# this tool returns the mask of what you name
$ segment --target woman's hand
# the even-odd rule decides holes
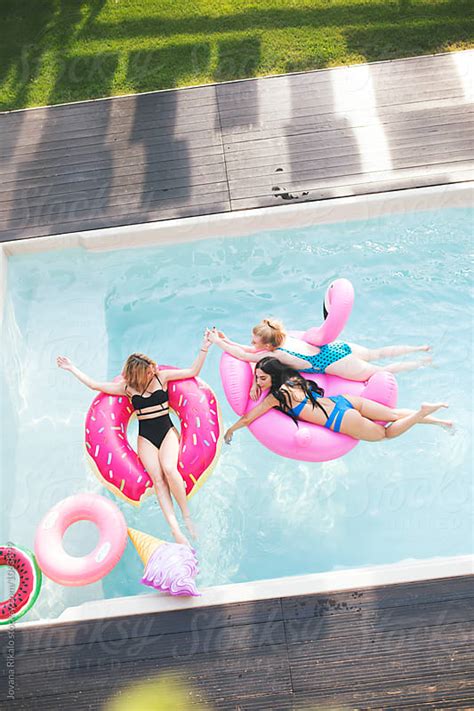
[[[250,397],[253,401],[257,400],[260,396],[261,392],[261,388],[254,382],[251,388],[250,393]]]
[[[205,337],[210,340],[208,341],[211,343],[217,343],[220,339],[221,341],[219,334],[215,328],[214,326],[212,330],[207,329],[206,332]]]
[[[207,352],[213,341],[211,340],[209,335],[210,333],[208,329],[206,329],[203,340],[201,344],[201,350]]]
[[[64,356],[58,356],[56,360],[58,367],[59,367],[65,370],[70,371],[72,370],[74,366],[71,360],[68,358]]]
[[[226,444],[230,444],[232,440],[234,434],[232,428],[230,428],[225,432],[224,436],[224,440]]]

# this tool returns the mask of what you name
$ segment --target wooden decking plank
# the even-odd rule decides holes
[[[259,155],[249,156],[247,160],[236,160],[237,156],[233,156],[234,160],[226,162],[227,172],[229,178],[234,180],[251,178],[266,175],[274,175],[282,179],[287,174],[291,174],[294,168],[310,170],[312,165],[316,168],[328,164],[328,160],[334,165],[350,161],[355,162],[356,158],[353,151],[353,141],[347,140],[327,146],[320,142],[316,145],[303,143],[294,146],[292,152],[278,151],[277,145],[271,150]],[[472,140],[469,135],[462,133],[448,137],[441,146],[438,134],[429,134],[421,145],[404,137],[390,144],[389,159],[393,161],[405,156],[411,152],[413,156],[419,157],[432,154],[433,150],[457,151],[462,146],[466,146],[465,157],[469,159],[472,155]],[[364,162],[374,165],[379,157],[380,152],[376,149],[364,153]]]
[[[178,205],[181,200],[183,208],[191,202],[194,206],[207,203],[211,200],[222,200],[228,195],[227,182],[208,184],[205,191],[191,196],[189,187],[175,188],[168,194],[166,190],[152,187],[148,190],[129,193],[124,192],[115,194],[96,197],[98,191],[83,191],[82,195],[75,196],[68,200],[41,201],[38,205],[31,204],[28,199],[18,201],[12,215],[7,208],[0,214],[0,227],[16,228],[23,223],[27,225],[32,219],[38,227],[47,224],[53,214],[63,215],[66,223],[72,220],[77,220],[81,213],[86,215],[93,212],[118,214],[122,210],[155,210],[161,207],[165,208],[171,205]]]
[[[155,634],[129,639],[98,641],[76,645],[58,646],[48,650],[24,651],[16,656],[16,676],[34,673],[84,668],[96,664],[99,658],[103,664],[115,659],[119,653],[122,662],[133,661],[141,659],[159,659],[170,658],[183,665],[193,657],[206,653],[226,653],[236,649],[242,651],[254,648],[263,651],[266,646],[276,645],[285,643],[285,633],[282,620],[268,622],[226,626],[197,630],[188,630],[176,633],[171,632]]]
[[[339,139],[352,138],[356,146],[356,135],[354,129],[348,126],[347,122],[342,117],[338,128],[333,126],[327,128],[315,129],[310,126],[305,127],[302,131],[294,130],[288,124],[288,130],[283,130],[277,135],[271,130],[261,132],[257,137],[250,139],[225,141],[225,147],[226,155],[233,152],[244,153],[260,152],[266,141],[281,140],[282,136],[286,138],[288,150],[292,150],[290,146],[302,136],[311,136],[315,139],[326,142],[331,141],[335,142]],[[472,115],[463,115],[454,121],[445,123],[442,116],[434,116],[419,122],[410,121],[387,124],[384,128],[384,135],[388,144],[394,137],[422,135],[426,133],[440,133],[444,135],[454,129],[459,128],[465,129],[467,136],[472,136]],[[370,130],[370,126],[365,128]],[[358,148],[354,148],[355,153]]]
[[[237,104],[253,103],[256,94],[265,99],[290,91],[293,96],[298,97],[308,93],[325,92],[333,85],[334,70],[329,69],[310,72],[300,74],[258,78],[253,80],[220,85],[215,88],[220,109]],[[407,83],[413,87],[420,83],[428,85],[435,82],[444,83],[460,83],[460,78],[450,58],[450,65],[436,68],[415,69],[409,65],[397,72],[387,72],[387,65],[378,69],[376,65],[372,63],[363,67],[340,67],[335,69],[339,77],[342,76],[348,80],[362,70],[367,76],[376,89],[379,83],[386,87],[392,85],[396,87]]]
[[[421,187],[428,187],[463,182],[472,180],[472,170],[443,172],[440,168],[440,172],[429,175],[423,175],[398,178],[394,176],[387,180],[372,183],[368,182],[359,184],[328,186],[323,185],[311,190],[307,196],[298,195],[295,199],[282,199],[275,195],[270,195],[255,197],[249,197],[231,200],[231,210],[251,209],[261,207],[277,206],[294,203],[300,204],[309,201],[333,199],[343,197],[401,190],[413,189]]]
[[[286,644],[268,646],[263,649],[252,648],[240,651],[204,653],[193,657],[186,662],[186,677],[195,694],[202,690],[213,699],[252,696],[269,693],[284,693],[291,690]],[[79,688],[83,690],[101,690],[104,686],[104,676],[110,678],[111,672],[117,669],[117,659],[110,658],[110,663],[102,663],[98,658],[95,665],[82,668],[71,668],[67,670],[51,671],[46,675],[42,673],[19,675],[16,679],[16,699],[32,697],[39,701],[41,697],[50,695],[52,689],[60,689],[62,693],[73,692]],[[139,678],[152,680],[159,673],[164,671],[171,673],[179,671],[181,661],[170,658],[155,659],[146,658],[137,660],[120,661],[120,675],[113,680],[116,688]]]
[[[372,588],[341,591],[325,594],[296,596],[282,599],[282,611],[285,620],[300,619],[317,614],[320,608],[331,608],[338,607],[342,610],[352,606],[362,609],[381,609],[442,601],[446,602],[474,598],[474,578],[471,574],[454,578],[441,578],[434,580],[425,580],[408,583],[402,583]]]
[[[0,118],[7,116],[10,126],[20,126],[26,115],[31,116],[35,122],[50,118],[53,112],[58,119],[68,116],[71,121],[85,111],[91,116],[95,114],[99,115],[105,111],[112,119],[134,114],[138,102],[143,113],[154,112],[157,106],[163,107],[176,105],[177,102],[188,105],[190,109],[195,110],[201,106],[215,105],[215,85],[198,86],[184,89],[176,89],[111,97],[87,101],[81,101],[57,105],[40,107],[9,112],[0,112]]]
[[[153,174],[159,178],[171,176],[186,175],[189,171],[192,176],[203,175],[217,171],[224,165],[221,149],[217,148],[215,152],[205,155],[205,163],[202,156],[191,156],[175,160],[162,160],[150,161],[148,156],[144,156],[142,151],[135,151],[134,156],[130,156],[128,151],[123,155],[114,157],[111,165],[104,165],[102,160],[95,154],[91,154],[90,160],[82,164],[82,170],[78,172],[78,167],[76,163],[56,161],[51,165],[45,165],[34,168],[28,161],[22,170],[23,162],[11,167],[9,171],[5,171],[0,186],[0,194],[6,190],[11,190],[13,185],[20,187],[22,182],[28,183],[28,187],[43,186],[45,179],[62,178],[66,183],[68,180],[82,182],[101,176],[105,177],[109,174],[114,177],[128,174],[133,175]]]
[[[106,643],[115,640],[130,640],[149,635],[169,634],[192,630],[213,630],[221,627],[276,622],[283,619],[280,599],[267,600],[238,603],[218,606],[112,618],[108,619],[86,620],[79,623],[69,622],[59,623],[49,627],[37,627],[26,629],[18,625],[16,630],[15,653],[47,650],[59,646],[87,644],[98,642]],[[7,639],[7,633],[0,630],[0,639]]]
[[[296,692],[294,696],[295,702],[303,705],[309,702],[323,708],[337,700],[340,709],[351,708],[362,708],[417,709],[432,708],[436,703],[435,709],[454,708],[460,709],[471,708],[474,701],[474,682],[468,676],[464,679],[452,679],[447,674],[444,679],[438,678],[431,680],[406,680],[401,679],[397,682],[387,682],[384,678],[380,679],[378,688],[368,689],[335,690],[330,693],[310,691]],[[471,702],[469,706],[465,704]]]
[[[370,690],[375,691],[387,684],[397,684],[401,685],[417,682],[433,685],[442,683],[444,676],[448,676],[459,681],[463,680],[471,674],[474,668],[472,653],[452,663],[450,653],[446,653],[438,657],[420,658],[413,657],[412,667],[408,667],[395,656],[391,659],[380,662],[374,659],[367,659],[364,663],[360,663],[356,666],[342,660],[336,665],[325,664],[316,666],[310,662],[306,665],[297,665],[291,664],[291,673],[294,692],[311,691],[316,701],[320,694],[327,695],[331,692],[335,697],[342,693]],[[317,668],[318,674],[314,673]]]
[[[108,186],[108,194],[115,192],[122,194],[129,193],[133,191],[139,193],[154,185],[166,190],[186,186],[194,190],[208,184],[224,182],[226,178],[226,173],[223,165],[215,165],[212,170],[206,172],[200,171],[187,173],[183,172],[172,175],[161,174],[157,171],[149,174],[145,186],[140,178],[141,174],[126,173],[103,175],[97,175],[87,179],[82,176],[75,180],[71,175],[67,181],[63,176],[51,177],[46,186],[43,179],[28,184],[28,201],[31,206],[54,195],[55,200],[61,197],[73,196],[77,200],[82,191],[100,191],[104,186],[105,182]],[[5,203],[12,203],[18,199],[19,193],[18,187],[0,191],[0,212]]]
[[[340,176],[347,178],[347,182],[352,183],[353,175],[371,175],[363,171],[359,162],[354,162],[354,156],[345,156],[341,158],[328,158],[312,162],[292,163],[286,172],[263,171],[256,175],[250,170],[245,174],[235,175],[229,170],[229,184],[231,193],[237,197],[243,197],[239,189],[243,184],[250,194],[261,194],[262,190],[267,190],[284,183],[284,189],[279,187],[280,192],[296,190],[301,190],[305,181],[312,181]],[[391,162],[394,168],[386,173],[394,173],[398,170],[432,166],[441,166],[445,163],[470,162],[474,161],[474,151],[470,152],[471,158],[467,161],[466,150],[462,148],[444,152],[436,148],[433,153],[425,151],[415,155],[409,152],[392,155]],[[382,179],[387,176],[383,174]]]
[[[245,92],[241,90],[229,95],[224,95],[220,86],[217,91],[218,110],[224,114],[250,107],[257,101],[268,108],[272,100],[277,105],[290,101],[303,106],[308,101],[320,100],[325,97],[330,98],[338,91],[342,82],[346,83],[351,92],[348,98],[356,97],[361,81],[369,82],[372,96],[378,100],[396,99],[388,96],[391,90],[400,96],[398,103],[417,101],[417,90],[422,90],[426,95],[438,91],[439,98],[447,98],[464,95],[463,83],[457,73],[452,72],[444,77],[430,74],[423,79],[415,80],[408,76],[400,76],[399,81],[392,81],[386,77],[381,77],[380,81],[372,75],[370,69],[364,71],[363,76],[349,69],[343,74],[337,68],[324,83],[313,81],[311,77],[298,85],[291,77],[283,77],[279,83],[274,82],[273,86],[249,84]],[[350,87],[351,79],[355,83]]]
[[[138,126],[125,125],[121,127],[112,125],[101,127],[95,125],[93,130],[89,130],[78,122],[77,128],[70,127],[66,130],[52,132],[50,126],[41,134],[37,134],[29,140],[16,141],[15,154],[25,155],[37,150],[39,145],[44,152],[56,148],[62,148],[69,141],[81,141],[85,139],[90,140],[92,145],[105,141],[119,141],[142,142],[146,143],[152,138],[161,138],[165,140],[175,136],[184,137],[190,134],[197,134],[201,132],[208,132],[216,134],[214,127],[217,122],[217,116],[213,115],[206,119],[190,121],[181,125],[171,121],[164,123],[158,121],[142,122],[141,118]],[[2,148],[2,142],[0,142],[0,156],[5,157]],[[37,135],[41,135],[40,144],[38,141]],[[99,140],[93,143],[93,139]]]
[[[227,181],[224,165],[218,165],[213,171],[194,175],[189,172],[176,176],[162,176],[151,172],[147,174],[147,180],[144,185],[141,179],[143,174],[126,174],[119,179],[115,172],[111,176],[110,183],[107,187],[107,199],[116,196],[126,196],[135,195],[146,196],[151,191],[173,191],[188,188],[192,191],[199,189],[201,193],[209,194],[213,192],[212,185],[221,185]],[[22,198],[27,202],[29,207],[41,205],[50,200],[55,202],[67,200],[73,197],[74,201],[92,198],[103,189],[106,181],[103,176],[94,179],[77,181],[50,180],[48,184],[36,187],[28,185],[28,197]],[[18,193],[18,189],[0,191],[0,215],[10,209],[8,205],[16,200]]]
[[[270,103],[260,101],[261,97],[257,96],[254,100],[255,106],[251,105],[250,110],[242,113],[242,122],[236,122],[241,117],[235,112],[241,108],[237,101],[234,110],[223,111],[219,108],[219,117],[224,128],[235,126],[236,131],[242,124],[244,130],[248,123],[254,123],[258,120],[279,119],[283,121],[285,117],[290,118],[308,115],[312,114],[317,117],[340,112],[333,103],[327,105],[327,109],[323,110],[319,101],[314,101],[310,94],[303,103],[287,101],[279,103],[277,117]],[[439,109],[451,111],[472,109],[472,102],[464,95],[444,99],[436,96],[429,100],[402,102],[392,104],[384,107],[375,105],[370,112],[364,107],[355,109],[356,115],[363,112],[370,113],[375,111],[378,116],[426,112],[428,114]]]
[[[85,135],[80,138],[76,138],[74,142],[74,149],[84,152],[93,151],[99,146],[109,146],[118,151],[133,143],[142,144],[147,150],[151,150],[151,146],[159,146],[176,143],[184,144],[182,149],[190,150],[194,144],[209,146],[218,146],[222,142],[217,130],[208,128],[198,131],[189,133],[175,133],[171,132],[164,135],[153,135],[152,131],[149,138],[141,137],[136,133],[120,134],[116,140],[109,142],[106,136],[91,136]],[[30,145],[15,151],[15,159],[23,159],[27,156],[38,156],[45,153],[52,154],[69,148],[71,142],[66,139],[61,139],[49,147],[45,140],[36,145]]]
[[[411,178],[422,177],[433,174],[437,174],[441,171],[463,171],[472,170],[474,166],[472,160],[457,160],[452,162],[440,163],[433,165],[426,165],[421,162],[411,167],[401,168],[394,170],[367,172],[362,172],[359,163],[357,172],[349,174],[337,168],[320,171],[315,170],[305,179],[298,180],[288,176],[283,180],[275,182],[277,187],[279,182],[284,183],[276,193],[297,192],[309,191],[323,187],[351,186],[390,180],[399,180],[404,177]],[[260,197],[272,193],[272,186],[266,181],[253,181],[253,185],[246,181],[234,183],[230,179],[230,192],[232,201],[248,197]]]
[[[351,148],[354,155],[358,155],[358,150],[356,136],[353,130],[348,128],[340,128],[329,131],[312,131],[283,137],[274,137],[251,142],[231,143],[226,143],[224,147],[226,160],[226,165],[232,167],[236,164],[246,162],[254,157],[259,159],[271,155],[279,156],[283,153],[290,156],[302,151],[306,152],[313,151],[317,154],[322,150],[327,150],[340,146],[346,149]],[[432,142],[436,139],[441,146],[444,140],[455,138],[462,138],[469,142],[472,138],[470,121],[461,121],[448,127],[444,125],[432,126],[425,130],[414,131],[407,127],[384,134],[389,148],[396,148],[400,145],[426,145],[427,141]]]
[[[10,229],[0,234],[0,241],[6,241],[61,234],[124,226],[159,221],[229,212],[231,208],[227,195],[225,199],[185,206],[177,205],[168,209],[141,211],[128,211],[118,214],[114,211],[96,216],[85,215],[78,219],[73,219],[64,223],[59,220],[39,226],[35,226],[34,222],[25,227]]]
[[[85,170],[91,170],[93,165],[99,166],[109,162],[110,166],[118,166],[135,162],[144,166],[144,173],[151,164],[161,166],[167,163],[180,167],[191,166],[195,164],[205,165],[208,160],[213,164],[219,161],[223,161],[222,149],[221,145],[205,146],[196,146],[190,155],[188,150],[180,144],[174,146],[167,145],[165,151],[163,146],[158,150],[148,150],[148,148],[130,147],[119,154],[114,154],[108,146],[104,145],[103,150],[96,150],[86,153],[82,152],[78,154],[71,150],[66,153],[59,153],[54,156],[49,155],[33,160],[22,160],[8,165],[0,166],[0,176],[23,176],[35,171],[50,170],[57,168],[74,167],[77,171],[84,166]]]
[[[461,103],[466,102],[464,89],[459,82],[453,82],[442,88],[435,84],[430,88],[425,88],[403,93],[388,87],[376,92],[375,96],[377,109],[384,110],[393,107],[412,103],[419,104],[425,101],[432,102],[439,99],[456,99]],[[287,90],[279,96],[272,96],[275,111],[277,115],[279,106],[283,106],[283,116],[287,115],[294,107],[298,112],[299,117],[311,115],[311,110],[322,114],[335,113],[340,113],[343,109],[337,109],[338,102],[333,90],[329,90],[323,95],[313,94],[306,92],[302,95],[301,100],[297,102],[297,97]],[[253,111],[256,100],[256,96],[249,106],[236,104],[232,109],[219,108],[224,129],[229,122],[232,126],[236,123],[245,123],[244,121],[236,122],[236,118],[243,118],[246,112]],[[364,111],[361,105],[357,106],[355,99],[358,95],[354,94],[353,105],[348,104],[344,111]],[[268,108],[266,114],[262,114],[262,120],[271,118],[271,112]],[[365,96],[361,95],[360,100],[364,100]]]
[[[247,140],[254,140],[253,137],[281,129],[280,135],[287,135],[283,132],[291,129],[295,135],[309,130],[318,131],[330,130],[339,127],[344,123],[352,128],[359,128],[377,126],[388,126],[401,123],[415,127],[423,121],[429,121],[440,118],[448,125],[466,122],[471,122],[471,127],[474,119],[472,104],[460,102],[448,107],[434,107],[427,110],[421,101],[415,109],[413,104],[409,110],[399,105],[379,111],[354,111],[352,116],[347,112],[338,112],[333,110],[319,111],[315,108],[314,112],[303,113],[297,112],[283,115],[277,114],[267,118],[258,116],[250,125],[238,124],[227,129],[223,126],[223,135],[226,142],[238,142],[238,136],[247,136]]]
[[[341,145],[340,150],[334,149],[321,150],[319,155],[315,152],[311,156],[304,152],[286,157],[274,157],[272,163],[268,163],[268,158],[264,159],[258,164],[251,166],[228,167],[227,172],[230,180],[236,181],[265,176],[278,180],[284,181],[286,175],[293,176],[294,172],[311,171],[311,167],[320,168],[326,166],[353,165],[354,155]],[[437,140],[422,146],[404,145],[396,150],[391,149],[390,158],[392,163],[396,163],[411,156],[420,160],[424,158],[434,158],[438,156],[457,155],[464,158],[474,156],[474,143],[466,145],[463,139],[456,138],[443,144],[444,153]],[[379,154],[375,150],[365,154],[365,158],[372,156],[375,164]]]
[[[92,113],[86,105],[81,111],[76,111],[73,116],[66,114],[59,116],[55,116],[55,107],[50,107],[50,113],[40,119],[36,119],[33,114],[28,114],[23,122],[13,122],[5,121],[5,125],[2,129],[2,139],[13,134],[18,135],[26,134],[22,141],[18,145],[30,143],[28,130],[29,126],[38,134],[45,132],[61,138],[63,134],[73,135],[77,132],[86,131],[104,133],[111,129],[115,132],[120,132],[120,127],[129,128],[133,127],[138,123],[144,128],[156,126],[163,127],[179,127],[183,130],[192,130],[193,126],[213,120],[217,113],[217,104],[215,100],[204,106],[199,106],[199,111],[191,112],[185,102],[181,102],[177,94],[174,105],[169,103],[165,105],[158,101],[153,109],[143,110],[141,105],[135,99],[129,113],[122,115],[110,114],[104,105],[101,111]],[[0,119],[11,114],[0,114]]]

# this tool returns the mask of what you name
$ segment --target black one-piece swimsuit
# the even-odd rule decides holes
[[[131,401],[135,411],[136,411],[139,424],[139,436],[143,437],[149,441],[159,449],[167,433],[173,426],[169,413],[168,396],[167,391],[164,390],[161,382],[157,376],[154,376],[159,382],[161,389],[157,390],[150,395],[146,397],[142,395],[132,395]],[[144,392],[146,392],[152,380],[147,386]]]

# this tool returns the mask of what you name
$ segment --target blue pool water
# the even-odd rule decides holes
[[[83,454],[83,422],[93,394],[54,365],[57,353],[70,356],[80,368],[98,378],[113,378],[131,351],[144,351],[160,362],[186,366],[194,360],[204,328],[215,324],[236,340],[248,342],[251,325],[267,314],[279,316],[289,328],[302,329],[320,322],[322,297],[329,283],[340,275],[352,279],[356,292],[355,307],[343,337],[370,347],[401,343],[434,345],[434,367],[399,375],[399,405],[413,408],[426,399],[450,402],[449,416],[457,422],[455,433],[420,425],[400,439],[379,443],[361,443],[343,459],[319,465],[282,459],[263,448],[246,430],[237,433],[231,446],[226,447],[212,476],[190,503],[199,531],[200,586],[213,585],[472,552],[471,408],[472,386],[472,344],[470,251],[473,213],[463,208],[383,217],[373,220],[267,232],[240,238],[204,240],[175,246],[107,252],[68,250],[10,258],[5,320],[6,338],[2,368],[2,420],[1,539],[32,547],[37,521],[55,502],[76,491],[95,491],[111,498],[91,473]],[[69,590],[47,580],[38,603],[25,619],[57,616],[66,607],[91,599],[147,593],[138,581],[143,566],[130,544],[118,566],[100,583]],[[118,501],[129,525],[160,537],[169,537],[154,496],[137,509]],[[214,388],[221,405],[226,426],[236,419],[225,399],[218,373],[220,351],[212,349],[201,376]],[[92,549],[96,536],[92,524],[77,524],[67,533],[67,549],[78,555]]]

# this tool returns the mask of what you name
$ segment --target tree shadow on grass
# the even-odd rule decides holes
[[[49,97],[50,104],[71,102],[97,98],[110,95],[119,57],[117,52],[104,52],[88,55],[65,56],[58,65],[58,73]]]
[[[211,54],[209,43],[202,42],[185,44],[173,45],[153,50],[139,50],[130,52],[128,60],[126,82],[134,92],[143,92],[176,87],[180,80],[187,77],[198,76],[206,72],[208,68]]]
[[[232,32],[241,32],[261,30],[335,27],[353,26],[382,25],[388,22],[397,22],[403,17],[412,22],[422,21],[427,19],[436,20],[441,24],[452,18],[466,19],[469,9],[468,0],[453,0],[435,5],[431,2],[414,4],[412,0],[397,0],[391,3],[383,0],[369,2],[351,3],[334,5],[329,3],[313,7],[261,9],[257,7],[247,11],[218,16],[203,15],[180,16],[175,18],[156,14],[135,19],[125,19],[120,23],[97,22],[94,26],[89,28],[87,34],[89,39],[102,39],[158,36],[162,38],[180,34],[205,34],[211,38],[213,33]],[[466,11],[459,11],[460,5]]]
[[[6,89],[4,98],[0,98],[0,110],[19,109],[28,105],[28,97],[31,87],[40,74],[44,55],[53,52],[57,53],[58,59],[67,53],[67,48],[75,37],[82,18],[81,8],[88,7],[88,13],[84,24],[88,27],[98,14],[107,0],[61,0],[57,3],[50,2],[42,3],[24,2],[20,4],[12,2],[2,16],[2,21],[4,33],[0,47],[0,87],[5,85],[7,80],[14,81],[14,90],[11,95]]]
[[[261,59],[261,41],[259,37],[247,37],[225,40],[218,43],[218,63],[214,75],[214,79],[218,82],[248,78],[256,75]]]
[[[411,26],[401,25],[393,25],[389,27],[357,28],[351,28],[344,31],[347,45],[353,51],[363,54],[368,62],[407,57],[407,46],[411,48],[409,56],[414,56],[445,51],[448,45],[453,42],[467,42],[472,41],[472,22],[470,29],[469,22],[465,19],[452,20],[448,23],[434,23],[428,20]]]

